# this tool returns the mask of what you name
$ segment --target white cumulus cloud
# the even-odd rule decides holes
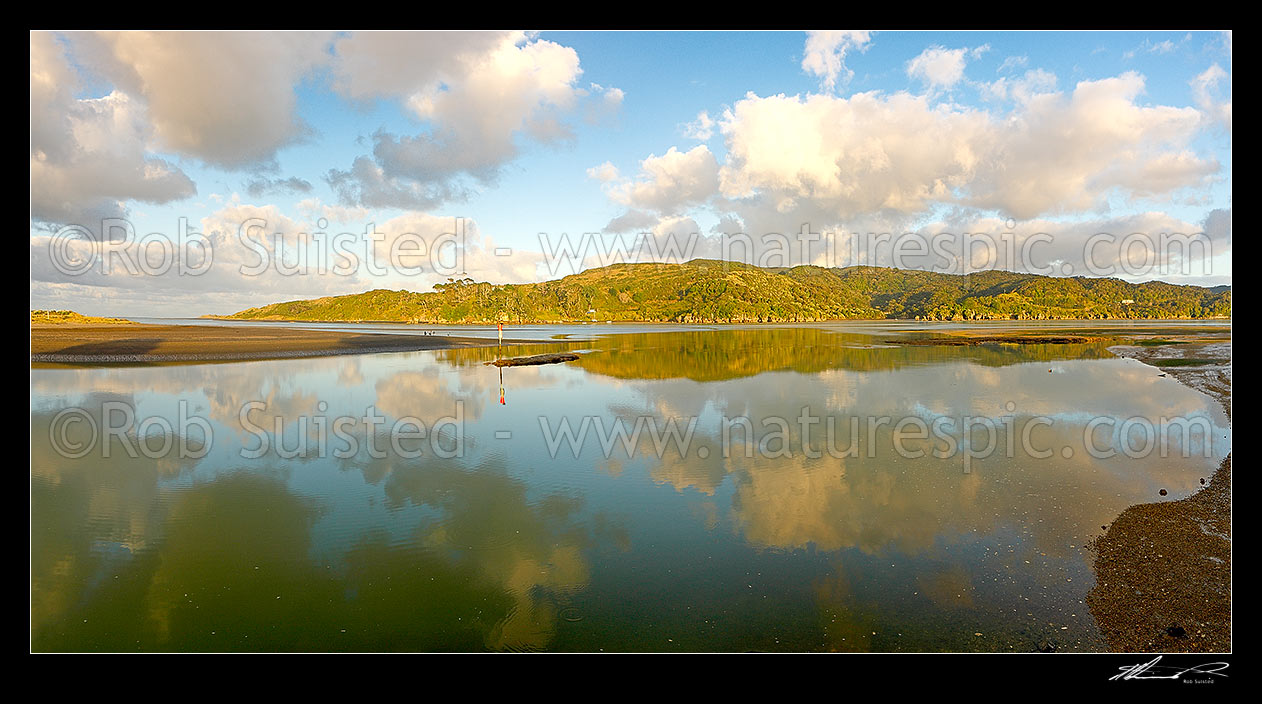
[[[834,90],[839,81],[848,83],[854,72],[845,65],[846,54],[853,50],[866,51],[871,41],[871,33],[867,31],[847,30],[849,31],[808,31],[801,66],[804,71],[821,78],[822,87],[828,91]]]

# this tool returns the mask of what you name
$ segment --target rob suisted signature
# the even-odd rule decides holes
[[[1119,673],[1111,677],[1109,681],[1122,680],[1181,680],[1186,675],[1205,675],[1213,677],[1224,677],[1228,676],[1223,672],[1230,664],[1226,662],[1214,662],[1183,668],[1159,665],[1163,656],[1158,656],[1146,663],[1125,666],[1121,667]]]

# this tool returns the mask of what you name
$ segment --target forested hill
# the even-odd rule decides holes
[[[393,321],[422,323],[559,322],[591,320],[702,323],[795,322],[849,319],[903,318],[932,320],[1170,318],[1225,318],[1231,315],[1231,287],[1206,288],[1154,282],[1132,284],[1116,279],[1075,277],[1064,278],[999,271],[986,271],[963,275],[874,267],[823,268],[819,267],[767,268],[709,260],[695,260],[682,264],[619,264],[590,270],[545,283],[497,285],[464,279],[436,285],[431,292],[375,290],[359,294],[279,303],[245,310],[228,317],[236,319],[331,321]]]

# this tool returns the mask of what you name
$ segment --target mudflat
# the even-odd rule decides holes
[[[538,355],[499,359],[484,363],[487,365],[499,367],[532,366],[560,363],[579,360],[579,355],[572,353],[547,353]]]
[[[117,363],[137,364],[252,360],[487,346],[498,344],[494,339],[440,335],[360,333],[337,331],[308,330],[262,326],[60,324],[32,324],[31,329],[31,364],[39,365]]]

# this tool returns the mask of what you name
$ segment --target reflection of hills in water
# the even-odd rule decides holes
[[[1064,651],[1103,648],[1082,598],[1094,577],[1081,546],[1131,502],[1190,494],[1230,447],[1229,425],[1211,400],[1136,362],[1114,359],[1051,366],[1050,361],[1108,358],[1109,335],[1137,335],[1134,329],[1076,331],[1100,340],[1082,345],[927,347],[882,344],[898,336],[960,334],[955,328],[873,328],[862,330],[767,328],[634,333],[585,341],[154,369],[35,370],[31,383],[32,647],[39,650],[707,650],[1030,650],[1050,638]],[[464,458],[405,457],[379,432],[374,456],[360,429],[352,458],[282,457],[280,436],[259,462],[236,461],[237,446],[253,447],[240,430],[239,408],[249,400],[265,400],[254,421],[362,413],[367,403],[391,419],[414,415],[430,427],[463,401],[469,452]],[[205,458],[167,462],[128,455],[112,437],[109,456],[71,460],[53,450],[54,416],[69,405],[88,410],[92,428],[103,428],[107,400],[173,411],[185,398],[204,411],[223,446]],[[1138,462],[1121,454],[1102,460],[1084,451],[1084,419],[1209,416],[1222,449],[1210,457],[1172,452]],[[894,451],[894,429],[863,418],[997,416],[1012,413],[1013,429],[986,458],[905,457]],[[691,441],[658,447],[651,430],[608,453],[598,441],[552,454],[526,434],[542,416],[615,420],[631,428],[639,417],[699,419]],[[550,367],[505,369],[509,409],[494,404],[498,372],[486,360],[564,350],[584,351],[580,360]],[[1037,415],[1056,420],[1030,435],[1035,448],[1075,449],[1043,460],[1007,451]],[[722,419],[748,416],[754,430],[723,439]],[[64,428],[73,444],[86,441],[89,423]],[[938,441],[911,437],[908,449],[931,453]],[[808,430],[794,420],[807,408],[821,420]],[[1145,328],[1141,334],[1169,338],[1189,330]],[[491,441],[502,428],[516,431],[512,444]]]
[[[983,366],[1000,366],[1037,361],[1109,358],[1108,341],[1100,340],[1082,344],[989,344],[959,347],[885,345],[891,334],[871,335],[802,328],[738,329],[625,334],[604,337],[596,342],[442,350],[438,357],[461,366],[489,361],[497,358],[555,351],[591,349],[592,353],[582,355],[576,364],[591,372],[623,379],[660,379],[685,378],[697,381],[714,381],[751,376],[770,371],[795,371],[809,374],[832,369],[879,371],[950,362],[968,361]]]

